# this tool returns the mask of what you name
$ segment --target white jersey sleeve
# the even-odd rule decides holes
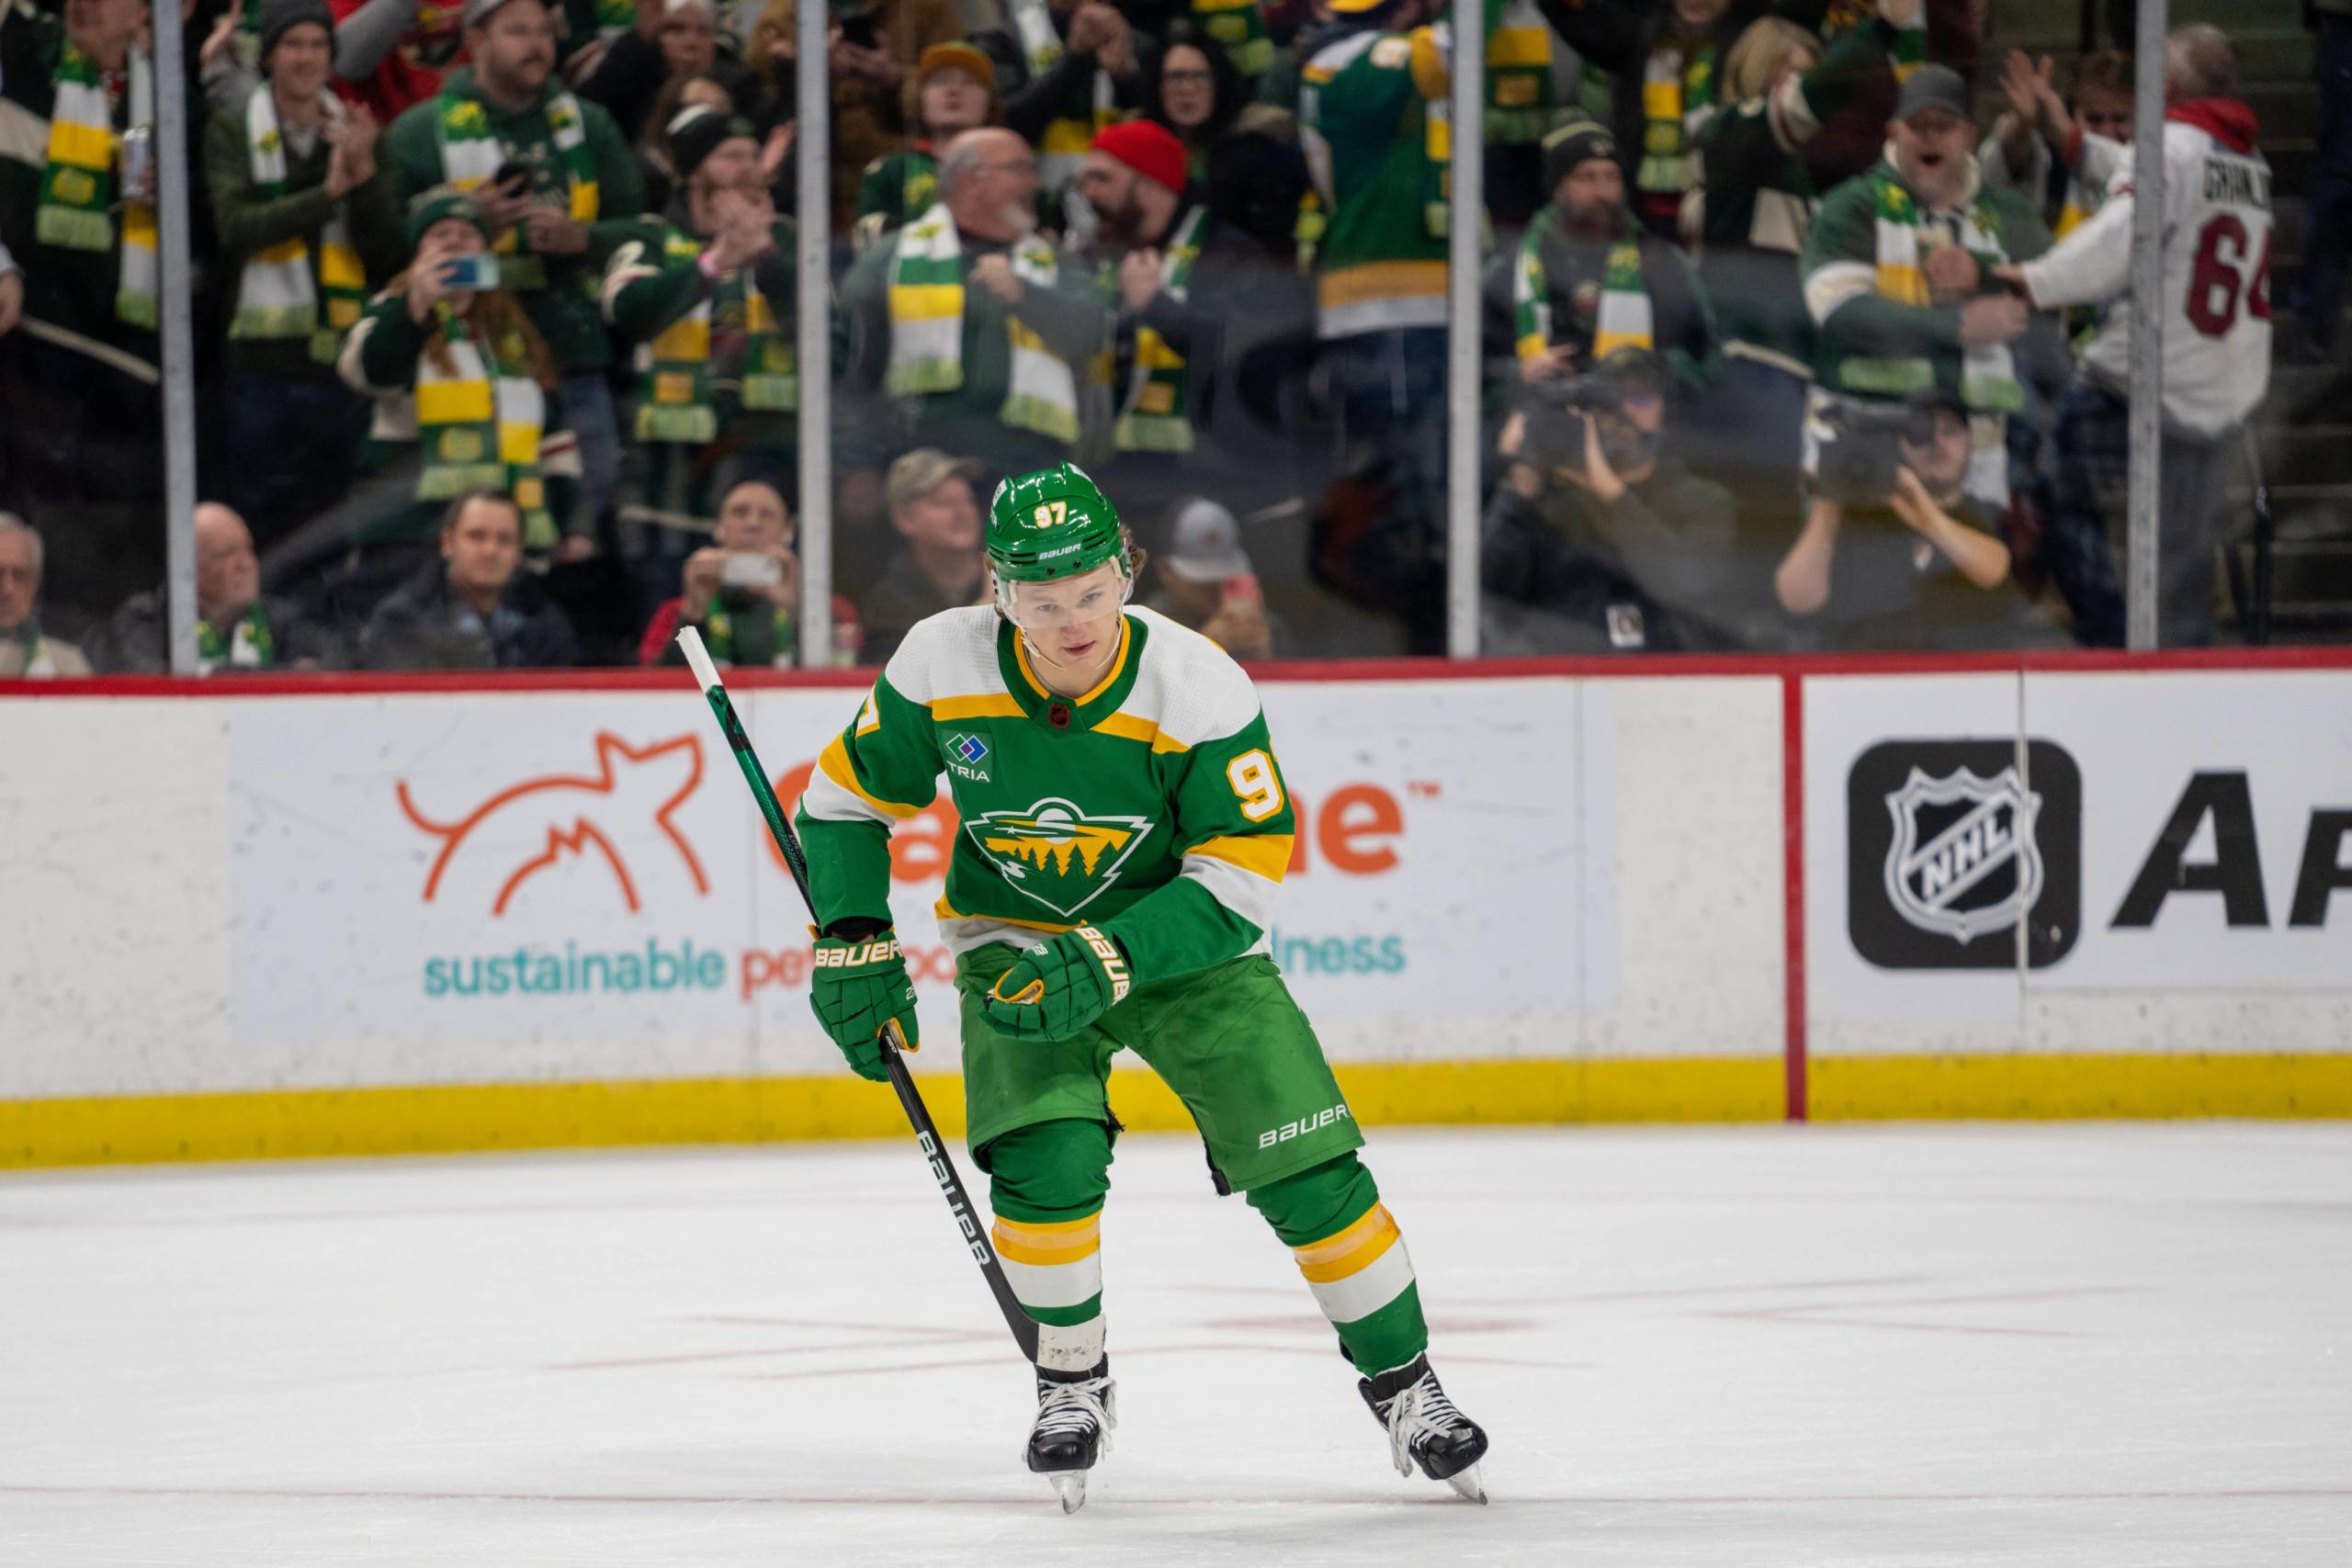
[[[2200,437],[2218,434],[2243,422],[2267,393],[2271,348],[2269,272],[2273,221],[2268,165],[2257,151],[2237,152],[2200,127],[2173,121],[2165,126],[2162,288],[2165,421],[2174,429]],[[2038,305],[2113,302],[2083,360],[2093,377],[2120,391],[2129,385],[2132,311],[2139,307],[2128,295],[2131,229],[2136,197],[2129,158],[2120,163],[2100,212],[2022,271]]]

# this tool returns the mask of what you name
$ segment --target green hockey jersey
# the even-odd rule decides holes
[[[989,606],[952,609],[922,621],[908,634],[851,725],[824,748],[797,811],[820,929],[856,917],[888,920],[888,830],[932,802],[944,773],[961,821],[938,910],[943,939],[955,953],[1091,924],[1118,939],[1142,983],[1162,980],[1266,949],[1272,900],[1291,860],[1295,820],[1253,686],[1239,667],[1210,640],[1148,609],[1128,609],[1113,672],[1080,699],[1056,697],[1033,675],[1019,634]]]

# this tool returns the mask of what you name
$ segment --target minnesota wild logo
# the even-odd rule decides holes
[[[1058,914],[1072,918],[1116,880],[1121,866],[1151,832],[1151,819],[1138,816],[1089,814],[1067,799],[1048,797],[1024,811],[992,811],[966,819],[964,827],[982,853],[1013,888]]]

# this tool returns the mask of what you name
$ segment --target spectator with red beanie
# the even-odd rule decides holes
[[[1115,287],[1113,461],[1107,479],[1136,516],[1161,517],[1177,496],[1208,489],[1204,453],[1218,403],[1214,389],[1224,362],[1224,334],[1245,311],[1255,318],[1261,306],[1243,299],[1277,270],[1250,236],[1218,220],[1188,180],[1187,149],[1169,128],[1148,118],[1112,125],[1095,134],[1076,186],[1097,217],[1096,260]]]

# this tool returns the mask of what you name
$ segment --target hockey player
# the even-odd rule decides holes
[[[991,1183],[995,1244],[1016,1295],[1039,1326],[1035,1415],[1025,1458],[1075,1509],[1116,1416],[1105,1345],[1098,1229],[1117,1126],[1104,1092],[1113,1056],[1132,1048],[1178,1092],[1203,1133],[1219,1192],[1241,1191],[1287,1245],[1340,1338],[1402,1474],[1413,1467],[1483,1502],[1477,1466],[1487,1438],[1451,1403],[1428,1364],[1426,1326],[1407,1248],[1356,1151],[1363,1142],[1309,1025],[1267,953],[1271,902],[1290,859],[1296,821],[1251,682],[1215,644],[1153,611],[1127,607],[1136,570],[1129,535],[1089,476],[1064,463],[1002,482],[992,498],[985,539],[995,604],[939,613],[911,628],[851,725],[826,746],[797,810],[818,924],[812,1007],[856,1073],[885,1079],[880,1035],[893,1021],[917,1043],[913,992],[890,928],[888,829],[930,803],[944,770],[961,821],[938,911],[944,938],[957,954],[969,1146]]]
[[[2227,489],[2246,420],[2267,394],[2272,338],[2269,274],[2273,225],[2269,167],[2256,145],[2256,117],[2238,94],[2236,52],[2220,29],[2198,23],[2174,30],[2166,43],[2162,292],[2156,305],[2169,312],[2164,330],[2162,470],[2159,510],[2160,642],[2166,647],[2204,645],[2213,638],[2213,563],[2216,546],[2227,540]],[[2135,202],[2129,164],[2115,175],[2103,206],[2046,256],[1997,273],[2018,285],[2036,307],[2109,306],[2057,407],[2055,503],[2044,541],[2044,554],[2086,644],[2121,645],[2125,607],[2114,576],[2109,543],[2121,538],[2126,489],[2132,311],[2143,305],[2128,295]]]

